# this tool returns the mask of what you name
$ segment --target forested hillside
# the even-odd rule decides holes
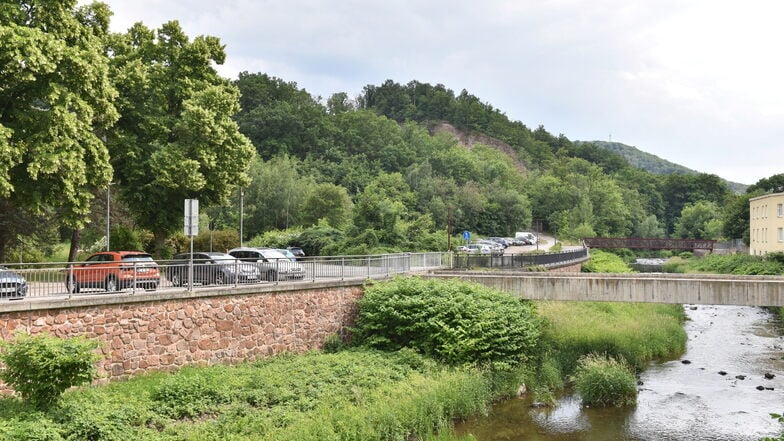
[[[669,174],[698,174],[699,172],[689,168],[672,162],[641,150],[636,147],[617,142],[597,141],[589,141],[593,144],[619,154],[631,165],[652,173],[660,175]],[[748,185],[729,181],[725,181],[732,192],[740,194],[746,191]],[[585,141],[575,141],[578,143],[585,143]]]
[[[465,229],[477,235],[507,236],[537,224],[566,241],[591,236],[620,236],[718,238],[748,235],[748,197],[733,195],[719,176],[698,173],[657,175],[633,166],[621,155],[593,143],[575,143],[540,126],[532,129],[464,90],[457,93],[439,84],[386,82],[367,86],[356,96],[340,91],[324,99],[313,96],[295,83],[261,73],[240,73],[234,82],[219,77],[213,67],[226,59],[220,40],[210,36],[188,37],[175,20],[152,30],[139,23],[121,35],[107,32],[111,11],[104,4],[48,10],[44,7],[9,15],[0,28],[9,38],[0,55],[9,60],[24,56],[36,62],[12,64],[15,70],[1,75],[0,99],[7,104],[0,118],[0,192],[0,261],[40,260],[60,242],[71,242],[71,260],[78,251],[104,248],[107,207],[110,212],[112,249],[145,249],[165,258],[186,245],[181,226],[183,198],[199,198],[203,226],[213,225],[217,250],[239,245],[240,212],[243,211],[243,242],[252,245],[300,245],[310,254],[364,253],[394,251],[446,250],[448,224],[457,235]],[[775,175],[749,190],[766,191],[779,180]],[[209,232],[203,227],[196,248],[208,248]]]

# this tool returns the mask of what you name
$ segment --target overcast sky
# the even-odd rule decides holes
[[[784,40],[784,1],[667,0],[479,0],[341,0],[220,0],[107,0],[114,14],[111,29],[123,32],[138,20],[155,29],[167,20],[179,20],[188,36],[214,35],[226,45],[227,61],[217,68],[222,75],[234,79],[240,71],[261,72],[296,83],[313,95],[327,97],[339,91],[356,97],[366,84],[380,84],[388,78],[404,84],[411,80],[444,85],[458,93],[464,89],[532,129],[541,124],[552,134],[563,134],[573,140],[609,140],[621,142],[697,170],[746,184],[784,171],[784,61],[781,45]]]

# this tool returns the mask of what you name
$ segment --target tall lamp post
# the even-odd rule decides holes
[[[110,190],[112,183],[110,182],[107,186],[107,191],[106,224],[106,251],[110,251],[110,205],[111,201]]]
[[[243,221],[244,199],[244,190],[241,186],[239,190],[240,194],[240,229],[239,233],[240,237],[240,247],[244,246],[243,245]]]

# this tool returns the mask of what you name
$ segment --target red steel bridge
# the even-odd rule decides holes
[[[620,248],[637,249],[660,250],[707,250],[712,251],[716,241],[712,240],[692,239],[651,238],[650,238],[586,238],[582,240],[587,248]]]

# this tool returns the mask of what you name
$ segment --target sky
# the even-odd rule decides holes
[[[365,86],[391,79],[402,84],[412,81],[444,85],[457,93],[464,89],[532,129],[542,125],[551,133],[575,140],[609,140],[627,144],[679,164],[746,185],[784,171],[784,58],[780,52],[784,36],[784,2],[777,0],[728,1],[724,0],[429,0],[276,0],[104,0],[114,13],[111,30],[122,33],[138,20],[153,29],[170,20],[178,20],[188,36],[207,35],[218,37],[226,47],[226,63],[216,67],[221,75],[233,79],[242,71],[267,73],[324,98],[341,91],[357,97]]]

